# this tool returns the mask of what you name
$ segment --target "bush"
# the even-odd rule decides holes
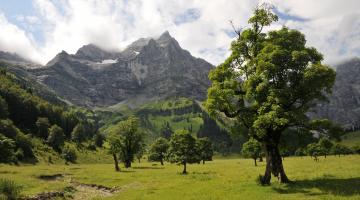
[[[95,133],[93,140],[94,138],[94,142],[96,146],[101,147],[102,147],[105,139],[105,136],[99,133],[97,133],[96,135]]]
[[[360,154],[360,146],[358,145],[356,146],[354,146],[353,149],[354,153],[359,154]]]
[[[47,139],[47,143],[56,150],[59,151],[61,150],[61,148],[64,144],[65,136],[62,128],[56,125],[53,125],[49,130],[49,135]]]
[[[16,143],[17,147],[21,149],[23,152],[23,159],[20,160],[24,160],[26,158],[35,158],[35,156],[33,150],[32,151],[33,145],[31,139],[32,138],[28,135],[24,135],[23,133],[19,133],[16,138]]]
[[[96,145],[91,143],[87,146],[87,149],[92,151],[96,151]]]
[[[79,144],[85,140],[85,128],[83,124],[81,123],[80,123],[76,125],[71,134],[71,139],[78,144]]]
[[[346,155],[351,154],[354,152],[351,149],[344,145],[339,144],[335,144],[331,149],[331,154],[340,156],[341,155]]]
[[[10,200],[14,200],[19,198],[20,196],[21,191],[21,187],[16,184],[12,181],[7,179],[0,179],[0,198],[5,197],[5,199]]]
[[[14,155],[15,144],[14,140],[11,139],[4,136],[5,135],[0,134],[0,162],[10,162],[14,161],[14,159],[15,153]]]
[[[302,148],[298,148],[295,152],[295,156],[305,156],[306,154],[305,150]]]
[[[63,150],[63,151],[62,155],[66,162],[66,163],[68,162],[75,163],[75,162],[77,158],[76,152],[74,148],[69,146],[66,146]]]

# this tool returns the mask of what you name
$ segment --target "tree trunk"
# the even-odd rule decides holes
[[[185,174],[187,173],[186,168],[186,162],[184,162],[183,165],[184,166],[183,171],[182,173]]]
[[[204,159],[202,163],[205,164],[205,160]]]
[[[131,167],[131,162],[132,161],[126,160],[124,163],[125,168],[127,168]]]
[[[115,169],[116,171],[120,171],[120,169],[118,165],[118,162],[116,154],[113,154],[113,157],[115,165]]]
[[[278,145],[279,144],[267,144],[265,145],[266,149],[266,168],[264,176],[261,177],[261,181],[262,185],[269,185],[270,183],[271,178],[271,174],[278,178],[281,183],[286,183],[290,182],[285,173],[282,162],[282,158],[279,152]]]
[[[255,166],[257,166],[257,162],[255,157],[254,162]]]
[[[163,159],[160,159],[160,162],[163,167],[164,163],[163,165]]]
[[[263,159],[261,155],[259,158],[259,162],[263,162]]]

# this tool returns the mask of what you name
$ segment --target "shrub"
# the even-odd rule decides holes
[[[11,139],[4,136],[5,135],[0,134],[0,162],[10,162],[14,161],[14,154],[15,144],[14,140]]]
[[[81,123],[80,123],[76,125],[71,134],[71,139],[78,144],[84,141],[85,139],[85,128],[83,124]]]
[[[105,136],[103,134],[97,133],[96,135],[95,133],[93,140],[94,138],[94,142],[96,146],[101,147],[102,147],[105,139]]]
[[[87,149],[92,151],[96,151],[96,145],[91,143],[89,145],[88,143]]]
[[[47,143],[56,150],[59,151],[64,144],[65,136],[62,128],[56,125],[53,125],[49,130],[49,135],[47,139]]]
[[[5,199],[10,200],[14,200],[19,198],[20,196],[21,191],[21,187],[11,180],[5,179],[0,179],[0,197],[2,200],[1,196],[5,197]]]
[[[302,148],[298,148],[295,152],[295,156],[305,156],[306,154],[304,149]]]
[[[76,161],[77,157],[76,152],[74,148],[69,146],[66,146],[63,150],[63,151],[62,155],[66,162],[66,163],[69,162],[74,163]]]
[[[19,147],[23,152],[23,158],[22,160],[26,158],[35,158],[35,156],[33,150],[32,151],[33,146],[30,135],[24,135],[23,133],[19,133],[16,138],[16,143],[18,148]]]
[[[360,154],[360,145],[356,145],[358,146],[354,146],[353,149],[354,153],[359,154]]]
[[[340,156],[341,155],[346,155],[351,154],[353,153],[351,149],[344,145],[339,144],[335,144],[331,149],[331,154]]]

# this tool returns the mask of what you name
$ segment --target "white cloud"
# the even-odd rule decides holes
[[[4,15],[0,13],[0,47],[1,49],[12,53],[16,53],[23,56],[28,59],[35,61],[37,61],[41,59],[41,57],[35,47],[33,41],[29,38],[33,37],[31,35],[27,35],[26,32],[20,29],[16,26],[12,24],[6,19]]]
[[[15,51],[24,56],[40,62],[45,63],[62,50],[73,53],[84,44],[93,43],[107,49],[121,49],[133,41],[141,37],[155,37],[167,30],[177,39],[182,47],[188,50],[195,56],[204,58],[214,64],[222,62],[229,53],[228,49],[232,39],[227,32],[232,30],[228,20],[233,20],[235,24],[244,27],[257,1],[249,0],[189,0],[185,1],[171,0],[84,0],[68,1],[33,0],[35,16],[21,16],[22,23],[35,23],[41,28],[44,38],[42,43],[35,43],[31,34],[15,25],[8,22],[2,14],[0,21],[0,48],[4,50]],[[360,15],[357,9],[360,5],[358,0],[339,1],[335,0],[289,0],[285,1],[279,0],[262,0],[274,3],[278,10],[286,15],[307,19],[303,21],[298,21],[293,18],[283,19],[273,27],[278,27],[282,24],[299,29],[306,34],[309,44],[317,48],[324,53],[327,63],[353,56],[360,56]],[[195,16],[184,16],[184,13],[192,14]]]

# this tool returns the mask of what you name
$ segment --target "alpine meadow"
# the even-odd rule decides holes
[[[284,199],[360,199],[360,78],[360,14],[358,10],[360,3],[356,0],[341,1],[333,0],[310,1],[250,0],[210,1],[81,0],[76,1],[24,0],[24,1],[0,1],[0,200],[42,200],[129,199],[195,199],[199,200],[220,199],[247,199],[251,200]]]

